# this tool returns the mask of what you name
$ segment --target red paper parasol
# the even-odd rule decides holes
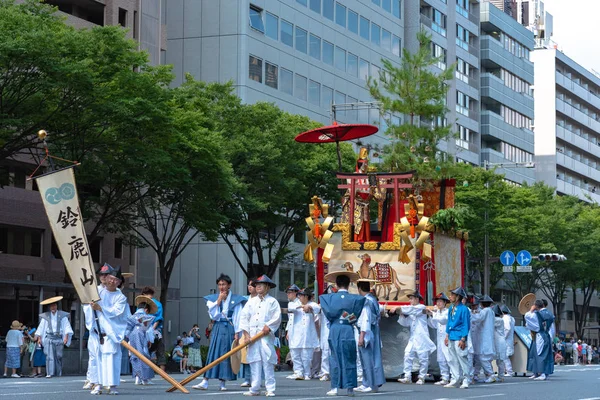
[[[333,125],[325,126],[298,134],[295,139],[297,142],[310,143],[328,143],[335,142],[337,147],[338,162],[340,170],[342,166],[341,159],[341,155],[339,146],[339,142],[344,141],[348,141],[372,135],[378,131],[378,127],[373,125],[365,124],[338,124],[334,121]]]

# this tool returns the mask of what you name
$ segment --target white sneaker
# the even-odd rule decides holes
[[[46,375],[46,378],[52,378],[52,375]]]
[[[469,387],[469,383],[467,379],[465,379],[460,387],[462,389],[468,389]]]
[[[137,385],[141,385],[142,383],[142,382],[139,376],[137,376],[136,375],[134,384]]]
[[[203,390],[207,390],[208,386],[208,380],[204,379],[202,382],[196,385],[192,386],[193,389]]]
[[[423,378],[419,378],[416,383],[418,385],[424,385],[424,380]]]
[[[413,381],[409,378],[399,378],[398,381],[399,382],[403,384],[411,384],[412,382]]]
[[[537,377],[534,373],[532,376],[527,379],[533,379],[537,378]]]
[[[273,392],[267,391],[265,395],[267,397],[275,397],[275,393]]]
[[[97,384],[97,386],[96,384],[92,390],[91,390],[90,394],[94,395],[98,395],[102,394],[102,390],[101,385]]]
[[[296,375],[295,380],[304,380],[304,377],[300,375]]]
[[[260,396],[260,394],[261,393],[257,392],[247,391],[249,392],[244,392],[243,395],[246,396]]]
[[[227,391],[227,389],[225,385],[225,383],[226,382],[222,381],[220,383],[220,389],[218,390],[223,391]]]
[[[329,374],[324,374],[319,380],[324,382],[326,381],[330,381],[330,377]]]
[[[547,378],[545,374],[541,374],[539,377],[533,379],[537,381],[542,381],[547,379]]]
[[[84,382],[83,389],[91,389],[91,387],[87,388],[88,384],[89,386],[91,382],[90,381],[86,379]]]
[[[95,385],[91,382],[87,382],[83,387],[84,390],[91,390],[94,386]]]
[[[360,386],[354,389],[354,391],[364,393],[369,393],[373,391],[372,388],[368,387],[363,386],[365,385],[360,385]]]
[[[291,374],[293,375],[289,375],[285,378],[287,379],[296,380],[300,375],[300,377],[303,376],[295,373]]]
[[[117,387],[110,387],[108,390],[107,394],[110,395],[118,395],[119,393],[116,388]]]
[[[502,376],[506,377],[510,377],[513,375],[510,373],[504,373],[504,375]]]
[[[338,390],[339,389],[336,388],[332,389],[325,394],[328,396],[337,396],[338,392]]]
[[[304,375],[303,380],[308,381],[312,380],[311,379],[311,377],[309,376],[305,376]]]
[[[441,379],[440,381],[434,383],[434,385],[443,386],[447,385],[449,382],[449,381],[445,379]]]
[[[488,377],[484,382],[485,383],[495,383],[496,381],[496,380],[495,376],[492,375]]]
[[[456,388],[458,383],[458,381],[452,380],[450,382],[443,386],[446,388]]]
[[[141,383],[144,385],[154,385],[154,382],[151,380],[149,379],[144,381]]]
[[[252,384],[248,381],[244,381],[240,386],[241,387],[250,387],[251,385]]]

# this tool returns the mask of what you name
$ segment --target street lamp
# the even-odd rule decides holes
[[[486,203],[484,218],[484,271],[483,294],[489,296],[490,280],[490,272],[489,263],[490,259],[489,254],[489,236],[487,227],[488,221],[488,200]],[[496,163],[491,163],[484,159],[484,167],[487,172],[491,167],[510,168],[535,168],[535,162],[518,162]],[[486,201],[488,196],[489,182],[486,182]]]

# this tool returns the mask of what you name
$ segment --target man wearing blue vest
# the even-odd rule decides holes
[[[443,345],[448,346],[450,358],[448,362],[451,372],[451,382],[443,387],[450,388],[456,387],[461,384],[460,388],[465,389],[469,387],[469,376],[470,368],[468,360],[468,351],[467,346],[470,324],[470,313],[466,306],[462,303],[462,299],[467,297],[466,293],[462,287],[458,287],[450,292],[449,298],[452,303],[448,311],[448,321],[446,327],[447,335]]]

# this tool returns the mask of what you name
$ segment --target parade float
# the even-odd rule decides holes
[[[308,206],[307,227],[307,244],[304,254],[304,260],[315,264],[317,292],[322,295],[330,283],[324,281],[324,275],[333,270],[345,269],[357,272],[361,277],[376,280],[375,292],[380,302],[388,309],[409,304],[406,294],[415,290],[423,296],[426,305],[432,306],[435,295],[464,285],[465,243],[469,235],[446,226],[437,226],[431,222],[431,217],[438,213],[443,214],[454,207],[455,180],[448,180],[413,183],[416,171],[398,172],[379,172],[374,165],[369,165],[368,148],[361,148],[353,172],[337,172],[341,199],[336,210],[331,210],[327,200],[314,195]],[[386,379],[397,378],[402,375],[404,352],[410,334],[409,329],[399,325],[396,317],[382,317],[381,332],[384,350],[383,359]],[[312,143],[336,142],[339,160],[339,142],[367,136],[378,131],[376,126],[353,124],[335,124],[299,134],[296,141]],[[435,352],[430,356],[429,373],[435,377],[439,374]],[[436,343],[436,332],[430,328],[430,337]]]

